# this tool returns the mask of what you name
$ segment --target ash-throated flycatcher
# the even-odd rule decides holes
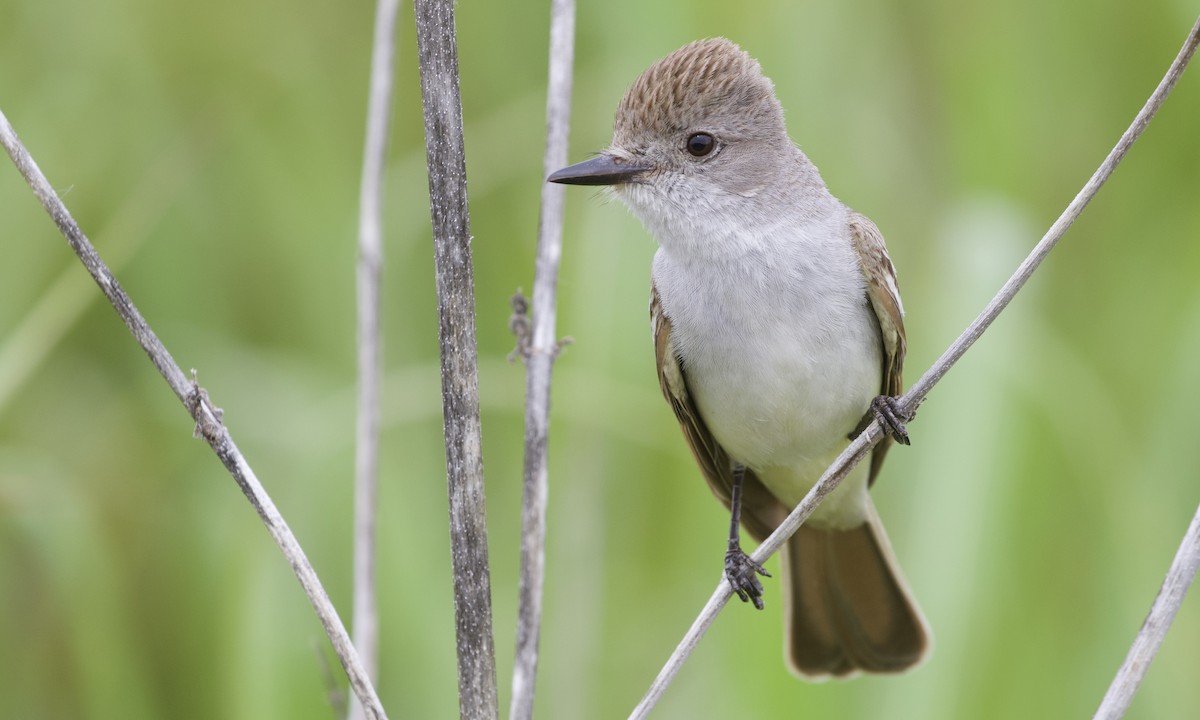
[[[921,661],[928,649],[928,628],[902,576],[868,492],[892,439],[908,442],[894,399],[902,390],[901,368],[907,346],[894,268],[879,230],[869,219],[844,205],[830,193],[814,165],[789,139],[773,86],[752,58],[725,38],[691,43],[650,66],[632,85],[617,108],[612,144],[597,157],[552,173],[549,182],[610,186],[661,245],[653,261],[650,310],[660,383],[711,490],[733,512],[725,574],[740,597],[762,607],[759,573],[766,575],[739,547],[738,520],[759,542],[772,532],[871,416],[881,418],[890,434],[819,507],[782,550],[787,658],[794,672],[809,678],[904,671]]]

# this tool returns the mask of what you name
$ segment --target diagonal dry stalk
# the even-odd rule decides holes
[[[376,585],[376,542],[382,351],[380,332],[380,285],[383,249],[382,209],[385,162],[388,144],[388,128],[392,110],[394,40],[399,0],[378,0],[376,11],[360,198],[357,277],[358,311],[358,409],[356,429],[354,524],[353,638],[368,676],[375,680],[378,673],[379,624]],[[365,711],[360,703],[352,702],[349,720],[362,720]]]
[[[179,367],[102,260],[17,136],[6,116],[0,111],[0,142],[41,203],[102,291],[196,423],[197,434],[202,436],[221,460],[253,506],[295,572],[345,669],[352,687],[372,718],[387,718],[382,705],[341,620],[297,540],[221,422],[221,412],[208,398],[204,390]]]
[[[1191,59],[1200,41],[1200,19],[1198,19],[1166,74],[1129,127],[1092,176],[1022,263],[980,314],[899,401],[901,409],[911,415],[939,381],[1005,309],[1107,180],[1133,144],[1138,139],[1169,94]],[[813,488],[774,533],[767,538],[752,555],[753,560],[762,563],[777,551],[808,517],[823,498],[833,491],[855,465],[868,456],[871,450],[884,436],[878,421],[873,421],[832,464]],[[727,581],[723,579],[629,718],[639,720],[647,716],[730,597],[732,592]]]
[[[552,366],[560,347],[556,339],[556,290],[561,249],[565,188],[551,183],[542,183],[533,308],[532,337],[518,335],[518,345],[527,367],[524,478],[518,616],[509,720],[530,720],[533,716],[545,566],[546,511],[548,490],[547,452]],[[547,133],[543,176],[566,164],[571,97],[575,14],[574,0],[552,0],[547,110]]]
[[[1117,720],[1123,716],[1164,639],[1200,566],[1200,508],[1199,506],[1188,528],[1157,596],[1122,665],[1111,684],[1094,716],[1094,720]]]

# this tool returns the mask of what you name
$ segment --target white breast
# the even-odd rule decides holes
[[[881,350],[878,330],[865,297],[865,282],[845,224],[835,217],[819,226],[776,228],[765,237],[741,238],[741,246],[758,249],[720,260],[687,261],[660,249],[654,260],[653,275],[665,312],[672,324],[672,341],[701,414],[712,433],[735,460],[772,476],[785,469],[800,496],[841,449],[881,386]],[[790,498],[772,488],[784,500],[794,505],[800,497]]]

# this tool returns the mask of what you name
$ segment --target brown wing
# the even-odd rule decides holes
[[[664,396],[673,409],[688,444],[700,468],[714,495],[729,509],[731,501],[732,475],[732,461],[708,429],[688,391],[685,372],[671,341],[671,322],[663,310],[657,289],[652,283],[650,311],[659,382]],[[787,515],[788,508],[771,494],[748,467],[744,477],[741,516],[742,525],[761,543]]]
[[[895,268],[888,255],[883,237],[877,227],[864,215],[852,211],[850,221],[851,233],[867,283],[867,297],[878,321],[882,346],[882,380],[881,395],[898,396],[903,392],[902,368],[906,350],[906,341],[903,320],[903,308],[897,285]],[[870,482],[874,482],[887,451],[893,441],[889,435],[874,450],[871,461]]]

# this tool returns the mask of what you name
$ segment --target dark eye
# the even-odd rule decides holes
[[[715,147],[715,140],[711,134],[701,132],[693,134],[688,138],[686,148],[691,155],[697,157],[702,157],[710,154]]]

